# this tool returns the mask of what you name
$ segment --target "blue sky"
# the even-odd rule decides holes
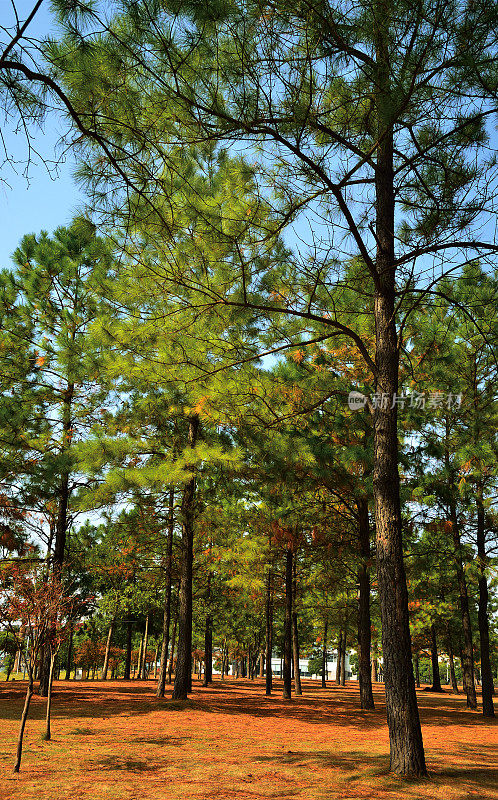
[[[62,161],[57,167],[55,161],[63,155],[57,145],[63,127],[56,117],[48,118],[44,131],[33,130],[33,142],[40,155],[34,154],[29,169],[29,179],[24,175],[28,150],[24,131],[14,132],[12,126],[2,120],[1,131],[7,153],[11,160],[11,164],[4,163],[5,151],[0,147],[0,269],[10,265],[10,257],[25,233],[37,233],[43,229],[50,231],[61,225],[69,223],[84,201],[84,197],[71,178],[74,167],[74,162]],[[31,36],[41,36],[53,30],[49,8],[49,1],[45,0],[28,30]],[[11,4],[3,0],[1,12],[1,25],[12,26],[14,19]],[[26,18],[33,6],[32,0],[18,0],[16,5],[20,19]]]

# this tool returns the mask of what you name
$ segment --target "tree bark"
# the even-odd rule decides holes
[[[343,637],[343,633],[342,628],[339,633],[339,638],[337,648],[337,656],[336,679],[336,684],[339,685],[341,684],[342,672],[342,653]]]
[[[371,675],[371,629],[370,606],[370,572],[369,568],[370,554],[370,526],[368,514],[368,501],[366,497],[361,497],[357,503],[359,526],[359,536],[360,562],[358,573],[359,596],[358,601],[358,653],[359,657],[358,674],[360,693],[360,705],[363,710],[374,710]]]
[[[413,658],[415,669],[415,679],[416,687],[419,688],[420,686],[420,680],[419,659],[419,652],[415,653]]]
[[[207,686],[212,683],[213,678],[212,671],[212,644],[213,640],[212,631],[212,617],[208,614],[205,624],[205,638],[204,642],[205,646],[205,665],[203,686]]]
[[[75,621],[71,620],[70,625],[70,633],[69,637],[67,658],[66,665],[66,675],[65,679],[70,680],[71,667],[72,661],[73,646],[74,634],[74,622]]]
[[[171,642],[171,647],[170,654],[168,662],[168,673],[167,682],[170,686],[172,682],[172,675],[176,642],[178,624],[179,608],[179,584],[178,584],[176,596],[176,608],[174,618],[173,630]]]
[[[294,677],[295,692],[296,696],[302,696],[302,689],[300,672],[299,659],[300,652],[299,641],[298,614],[296,605],[297,591],[297,559],[294,557],[293,566],[293,594],[292,621],[292,645],[293,655]]]
[[[164,697],[166,681],[168,660],[169,636],[171,620],[172,575],[172,559],[173,545],[174,523],[174,489],[171,488],[169,494],[168,533],[167,542],[166,585],[163,618],[162,638],[159,673],[156,691],[156,697]]]
[[[147,674],[147,653],[148,639],[149,619],[149,615],[147,614],[146,618],[144,635],[143,636],[143,645],[141,667],[141,672],[138,677],[145,681]]]
[[[462,669],[464,677],[464,688],[467,700],[467,706],[472,709],[477,709],[477,699],[475,687],[473,642],[467,585],[463,563],[463,557],[459,523],[455,498],[456,492],[450,461],[449,442],[449,426],[446,420],[445,464],[448,477],[448,504],[454,553],[454,558],[459,594],[459,601],[464,641],[462,651]]]
[[[110,623],[106,645],[102,676],[102,680],[106,680],[107,678],[109,660],[112,638],[113,630],[115,622],[115,618],[113,618]]]
[[[292,672],[292,594],[293,572],[293,552],[290,543],[287,548],[286,555],[285,584],[285,605],[284,628],[283,678],[283,700],[291,700]]]
[[[482,484],[478,484],[476,494],[477,518],[477,552],[479,572],[478,585],[479,590],[478,621],[480,641],[481,674],[482,694],[482,712],[485,717],[495,717],[493,698],[494,689],[490,655],[488,611],[488,603],[489,597],[486,573],[487,557],[485,543],[485,514],[483,502],[483,491]]]
[[[130,618],[127,621],[126,654],[125,655],[125,661],[123,678],[126,680],[131,680],[131,669],[132,647],[132,636],[133,622]]]
[[[432,684],[431,691],[438,692],[442,692],[440,678],[438,657],[437,640],[436,629],[434,623],[431,626],[431,653],[432,675]]]
[[[34,693],[33,676],[32,671],[29,676],[28,685],[26,693],[24,705],[22,713],[18,737],[16,755],[16,761],[14,767],[14,773],[19,773],[22,755],[23,737],[31,700]]]
[[[374,309],[376,346],[375,358],[376,376],[376,396],[381,398],[374,410],[374,458],[373,483],[375,504],[377,572],[382,628],[383,670],[385,685],[387,718],[390,741],[390,770],[403,777],[427,775],[413,671],[408,608],[408,596],[403,554],[402,525],[398,460],[397,404],[392,402],[398,391],[399,357],[395,310],[396,296],[394,233],[395,228],[394,159],[393,123],[392,118],[393,95],[389,49],[392,7],[391,0],[376,0],[374,7],[375,20],[374,31],[376,70],[375,100],[377,119],[377,142],[375,180],[376,206],[376,248]]]
[[[51,657],[49,672],[49,680],[47,697],[46,710],[46,726],[45,733],[43,737],[44,740],[51,740],[51,716],[52,694],[53,677],[55,661],[56,657],[54,653]]]
[[[447,643],[448,653],[450,672],[450,678],[453,691],[458,694],[459,692],[458,685],[456,677],[454,661],[454,655],[452,643],[451,634],[448,626],[447,637]]]
[[[191,671],[192,645],[192,590],[193,550],[196,478],[194,467],[192,473],[184,488],[181,507],[182,531],[182,561],[180,587],[178,625],[179,631],[175,679],[172,698],[176,700],[186,700],[191,688],[192,675]],[[199,426],[199,415],[193,415],[189,418],[188,439],[189,448],[194,448],[197,441]]]
[[[266,631],[266,666],[265,689],[266,695],[271,695],[272,689],[272,659],[273,637],[273,571],[271,561],[270,563],[267,576],[265,613]],[[271,551],[271,532],[269,535],[269,547]]]

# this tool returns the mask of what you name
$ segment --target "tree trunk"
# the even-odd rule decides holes
[[[448,627],[447,638],[447,643],[448,653],[450,672],[450,678],[453,691],[458,694],[459,692],[458,685],[456,677],[454,661],[454,656],[451,635]]]
[[[341,684],[342,672],[342,650],[343,636],[343,632],[341,629],[339,633],[339,638],[337,648],[337,657],[336,680],[336,684],[339,685]]]
[[[212,683],[213,678],[212,673],[212,618],[209,614],[206,618],[205,629],[205,664],[203,685],[207,686]]]
[[[436,629],[434,623],[431,626],[431,653],[432,675],[432,684],[431,691],[438,692],[442,692],[440,678],[438,656],[437,642]]]
[[[74,622],[75,621],[71,620],[70,625],[70,633],[69,637],[67,658],[66,665],[66,675],[65,679],[70,680],[71,669],[72,661],[73,645],[74,633]]]
[[[146,618],[144,635],[143,638],[143,646],[142,657],[141,672],[138,677],[145,681],[147,674],[147,653],[148,639],[149,619],[149,615],[147,614]]]
[[[108,671],[109,659],[111,645],[113,630],[115,622],[115,618],[113,618],[110,623],[106,645],[105,656],[104,660],[102,676],[102,680],[106,680]]]
[[[415,653],[413,658],[414,662],[415,670],[415,677],[416,687],[419,688],[420,686],[420,679],[419,660],[419,656],[418,652],[416,653]]]
[[[172,574],[172,559],[173,545],[174,523],[174,489],[171,487],[169,495],[168,533],[167,542],[166,585],[164,605],[160,665],[156,693],[156,697],[164,697],[165,690],[168,660],[169,636],[171,620]]]
[[[45,733],[43,737],[44,740],[51,740],[51,714],[52,694],[53,676],[55,661],[55,653],[51,657],[49,672],[49,680],[47,697],[46,710],[46,728]]]
[[[341,659],[341,686],[345,686],[346,676],[346,654],[347,632],[347,616],[346,614],[345,624],[345,628],[343,634],[342,646]]]
[[[390,739],[390,770],[399,775],[408,776],[427,775],[413,671],[408,608],[408,596],[403,554],[398,453],[397,404],[392,402],[397,394],[399,373],[399,354],[395,314],[396,292],[394,234],[395,228],[394,155],[392,112],[393,94],[389,48],[392,7],[391,0],[376,0],[374,7],[375,24],[374,31],[376,70],[375,100],[377,120],[377,142],[375,180],[376,206],[376,248],[374,309],[376,345],[375,357],[376,377],[376,396],[387,400],[378,402],[374,410],[374,457],[373,480],[375,507],[378,588],[382,627],[383,670],[385,685],[387,719]]]
[[[33,674],[31,670],[28,682],[24,705],[22,713],[19,732],[18,736],[16,756],[16,760],[14,768],[14,773],[19,773],[22,755],[23,737],[31,700],[33,695],[34,688],[33,681]]]
[[[291,700],[292,672],[292,604],[293,562],[293,553],[290,543],[287,548],[286,555],[285,586],[285,605],[284,628],[283,678],[283,700]]]
[[[299,641],[298,616],[296,604],[297,592],[297,559],[294,557],[293,566],[293,585],[292,630],[292,645],[293,655],[294,677],[295,692],[296,696],[302,695],[302,689],[300,672],[299,659],[300,652]]]
[[[357,502],[359,525],[359,545],[361,561],[358,570],[359,595],[358,600],[358,673],[361,708],[365,710],[374,710],[371,675],[371,629],[370,606],[370,576],[369,572],[370,550],[370,527],[368,513],[368,501],[366,497],[362,497]]]
[[[167,682],[170,686],[172,682],[172,675],[176,642],[177,630],[178,626],[179,606],[179,584],[177,590],[177,600],[175,613],[174,620],[172,637],[171,642],[171,649],[168,664],[168,673]]]
[[[468,708],[477,709],[477,698],[475,688],[473,643],[472,638],[472,632],[467,585],[464,568],[460,531],[455,498],[456,490],[451,469],[449,447],[449,428],[448,421],[446,421],[446,433],[445,464],[448,476],[449,500],[449,512],[454,550],[454,558],[459,594],[459,600],[464,640],[462,651],[462,669],[464,677],[464,689],[466,693]]]
[[[132,647],[132,636],[133,622],[130,618],[127,621],[126,654],[125,655],[125,662],[123,678],[126,680],[131,680],[131,669]]]
[[[41,649],[39,677],[39,688],[38,692],[40,696],[47,697],[48,693],[50,669],[50,652],[48,647],[43,646]]]
[[[270,564],[267,577],[265,613],[266,631],[266,670],[265,689],[266,695],[271,695],[272,689],[272,659],[273,637],[273,571],[271,563]],[[269,538],[269,546],[271,550],[271,532]]]
[[[476,493],[477,517],[477,551],[479,571],[478,585],[479,591],[478,620],[480,643],[481,673],[483,717],[494,717],[493,692],[494,694],[493,679],[490,656],[488,609],[488,601],[489,597],[486,573],[487,559],[485,544],[485,515],[483,501],[483,492],[482,485],[478,484]]]
[[[194,467],[191,476],[185,485],[182,498],[181,510],[182,528],[182,558],[179,605],[178,625],[179,629],[177,658],[174,687],[172,697],[176,700],[186,700],[191,687],[192,619],[192,585],[193,551],[196,479]],[[199,415],[193,415],[189,418],[188,439],[189,448],[194,448],[197,440],[199,425]]]

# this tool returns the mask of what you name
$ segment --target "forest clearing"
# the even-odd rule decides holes
[[[225,680],[205,689],[195,680],[190,700],[183,702],[156,699],[151,681],[117,681],[57,682],[54,702],[52,742],[41,741],[45,704],[42,697],[35,700],[27,733],[21,775],[10,775],[10,766],[23,693],[19,683],[1,684],[0,800],[73,800],[235,800],[239,798],[297,800],[427,800],[495,799],[498,782],[498,728],[495,720],[483,720],[478,713],[466,710],[464,696],[418,692],[429,779],[410,781],[389,774],[389,745],[382,684],[374,684],[375,711],[360,711],[358,685],[352,681],[342,688],[331,684],[323,690],[316,681],[303,681],[303,696],[286,705],[279,694],[265,698],[262,680]]]

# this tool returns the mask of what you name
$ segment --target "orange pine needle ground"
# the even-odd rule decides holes
[[[349,683],[344,689],[331,684],[324,691],[315,682],[303,681],[305,695],[286,704],[280,699],[281,685],[277,680],[274,697],[265,698],[262,681],[228,680],[205,690],[195,681],[191,699],[184,704],[154,698],[154,682],[57,682],[55,686],[52,742],[42,741],[45,700],[35,697],[25,735],[25,746],[20,776],[11,775],[23,692],[22,682],[0,683],[0,796],[1,800],[236,800],[276,800],[351,800],[355,799],[460,800],[497,798],[498,724],[466,709],[462,695],[418,693],[430,777],[421,781],[401,781],[388,773],[388,742],[382,683],[375,687],[376,712],[360,712],[357,684]]]

